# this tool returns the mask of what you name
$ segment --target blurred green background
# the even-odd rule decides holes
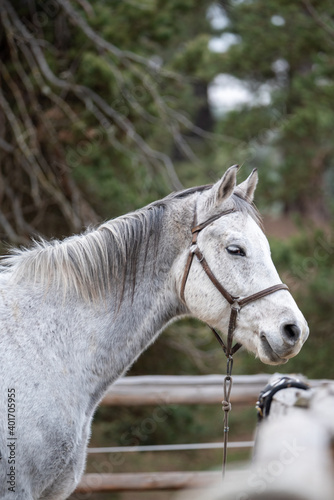
[[[215,182],[230,164],[241,163],[240,181],[257,166],[260,179],[256,199],[272,249],[273,259],[284,281],[289,285],[310,326],[310,337],[300,354],[279,371],[301,373],[310,378],[334,378],[333,350],[334,250],[333,216],[334,172],[334,3],[328,0],[235,0],[217,2],[188,0],[95,0],[57,1],[14,0],[2,5],[0,19],[0,175],[0,235],[3,253],[9,244],[26,244],[32,235],[63,237],[88,225],[134,210],[179,188]],[[222,373],[226,367],[223,356],[208,330],[193,319],[173,324],[134,365],[129,374],[193,374]],[[165,422],[141,444],[208,441],[222,439],[221,409],[178,406],[171,409]],[[97,411],[91,445],[118,445],[120,435],[149,416],[153,408],[102,408]],[[215,468],[220,462],[220,452],[208,452],[130,456],[113,470],[156,470],[158,462],[162,469]],[[232,415],[232,438],[250,438],[255,421],[252,408]],[[243,352],[235,358],[235,373],[246,374],[276,371]],[[151,498],[150,494],[96,494],[96,499]],[[153,494],[152,498],[165,500],[169,494]],[[88,471],[99,467],[89,459]]]

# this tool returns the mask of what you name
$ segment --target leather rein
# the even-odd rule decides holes
[[[194,217],[193,226],[191,230],[192,234],[191,244],[181,284],[181,290],[180,295],[183,302],[186,303],[185,298],[185,288],[193,260],[195,255],[205,272],[215,287],[228,302],[231,308],[226,345],[219,334],[213,327],[209,326],[215,334],[224,351],[227,358],[233,355],[243,345],[236,343],[232,348],[233,336],[236,325],[237,316],[241,309],[248,304],[280,290],[288,290],[288,286],[282,283],[267,288],[263,290],[241,299],[237,296],[231,295],[215,276],[198,246],[197,243],[198,234],[209,225],[218,219],[229,214],[236,212],[234,207],[210,218],[201,224],[197,224],[196,211]]]
[[[221,346],[227,358],[227,374],[224,379],[224,399],[222,403],[224,414],[224,444],[222,472],[224,477],[226,468],[228,435],[229,430],[228,421],[228,416],[231,409],[230,396],[233,382],[232,379],[233,354],[243,346],[239,342],[232,346],[233,336],[236,327],[237,317],[242,308],[248,304],[276,292],[280,290],[288,290],[288,286],[282,283],[267,288],[241,299],[242,298],[230,294],[222,284],[218,281],[207,262],[197,243],[198,234],[209,225],[221,217],[236,212],[236,209],[232,208],[208,219],[201,224],[197,224],[196,209],[195,212],[193,226],[191,230],[192,236],[191,244],[183,276],[181,286],[180,297],[186,305],[185,296],[185,289],[190,270],[195,256],[208,277],[217,289],[230,305],[231,309],[228,328],[227,340],[227,344],[225,344],[219,333],[212,327],[208,325],[215,335]]]

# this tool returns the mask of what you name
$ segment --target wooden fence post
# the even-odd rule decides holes
[[[252,468],[253,473],[258,474],[263,473],[262,486],[274,493],[284,495],[288,498],[294,495],[303,499],[312,500],[332,500],[334,496],[334,466],[332,452],[332,444],[334,436],[334,383],[330,383],[306,391],[296,388],[287,388],[281,390],[274,395],[270,410],[269,416],[260,423],[257,430]],[[277,373],[270,382],[278,378]]]

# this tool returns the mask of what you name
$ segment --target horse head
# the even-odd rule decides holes
[[[194,213],[193,236],[192,244],[182,256],[182,281],[180,293],[191,315],[224,332],[231,328],[231,307],[235,309],[236,320],[232,332],[235,339],[267,364],[282,364],[299,352],[309,333],[307,322],[287,288],[281,281],[272,260],[268,241],[261,227],[256,210],[252,204],[254,193],[258,179],[256,169],[242,184],[236,185],[237,165],[228,169],[222,179],[210,188],[198,194]],[[183,271],[185,254],[187,254],[186,272]]]

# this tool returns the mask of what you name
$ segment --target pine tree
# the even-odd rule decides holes
[[[328,221],[330,201],[334,194],[334,143],[333,138],[334,116],[334,4],[328,0],[299,0],[287,1],[267,0],[255,0],[239,2],[230,1],[224,8],[230,22],[223,32],[231,32],[239,39],[221,58],[216,72],[231,74],[247,83],[251,89],[256,90],[265,85],[271,90],[271,102],[266,104],[249,105],[224,116],[219,125],[219,130],[225,133],[232,130],[234,135],[244,142],[242,149],[239,145],[227,154],[242,155],[248,166],[261,167],[262,202],[269,204],[272,199],[280,201],[281,207],[286,213],[297,212],[317,222]]]
[[[79,230],[86,224],[130,210],[182,186],[170,157],[173,149],[193,160],[193,154],[186,140],[186,134],[200,132],[192,120],[199,105],[193,97],[193,84],[207,49],[210,27],[205,15],[209,1],[197,5],[196,0],[175,0],[168,2],[148,0],[137,2],[132,1],[96,2],[60,0],[33,1],[17,0],[2,0],[0,12],[0,155],[2,183],[0,217],[0,234],[3,239],[16,243],[26,243],[32,234],[60,235]],[[177,66],[182,59],[184,67]]]

